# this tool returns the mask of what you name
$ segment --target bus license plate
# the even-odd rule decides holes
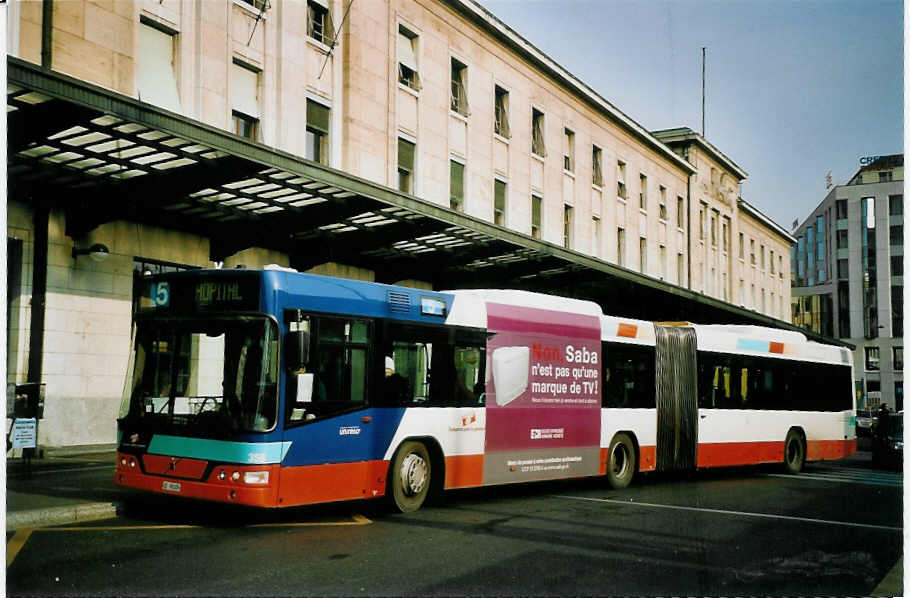
[[[163,489],[167,491],[177,492],[181,492],[181,484],[176,482],[164,481],[162,485]]]

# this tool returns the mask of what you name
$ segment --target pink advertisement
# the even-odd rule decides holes
[[[495,483],[598,474],[599,468],[601,386],[601,357],[600,324],[598,317],[542,309],[487,303],[488,332],[494,333],[487,344],[487,384],[484,483]]]

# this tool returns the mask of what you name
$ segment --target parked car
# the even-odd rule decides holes
[[[871,437],[873,429],[877,423],[877,417],[874,411],[866,410],[857,410],[856,413],[855,423],[857,437]]]
[[[879,466],[890,468],[902,469],[903,459],[903,412],[891,414],[877,425],[874,433],[872,445],[873,463]]]

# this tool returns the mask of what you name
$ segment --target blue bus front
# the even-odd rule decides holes
[[[132,353],[118,421],[119,448],[115,482],[121,486],[188,497],[269,507],[278,505],[278,468],[287,450],[279,423],[279,347],[281,335],[278,319],[268,310],[269,296],[261,272],[239,270],[182,272],[144,279],[134,321]]]

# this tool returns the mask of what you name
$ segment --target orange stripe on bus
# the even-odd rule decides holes
[[[697,465],[700,468],[747,465],[765,463],[782,463],[784,458],[784,441],[771,441],[767,442],[743,442],[698,444]],[[855,440],[823,440],[807,442],[807,461],[829,460],[842,458],[855,453],[856,444]]]
[[[639,450],[640,463],[639,464],[639,471],[654,471],[656,468],[656,446],[642,446]]]
[[[484,458],[483,454],[477,454],[473,455],[451,456],[445,458],[445,488],[460,488],[481,486],[483,483],[483,466]]]
[[[784,350],[784,344],[779,342],[770,342],[769,352],[783,354]]]
[[[624,337],[635,338],[637,335],[637,325],[630,324],[624,323],[620,323],[618,326],[617,336]]]
[[[389,461],[373,460],[359,462],[287,467],[281,467],[280,495],[279,500],[280,506],[287,506],[308,504],[384,496],[385,490],[385,482]]]

